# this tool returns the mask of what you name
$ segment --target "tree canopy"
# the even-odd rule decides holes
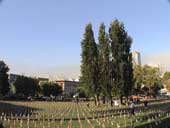
[[[5,95],[9,92],[9,88],[8,75],[9,68],[8,67],[4,62],[5,61],[0,61],[0,94],[4,96]]]
[[[159,68],[155,67],[151,67],[147,65],[146,64],[143,68],[143,81],[144,85],[148,88],[148,93],[152,95],[156,95],[158,92],[158,91],[162,86],[161,79],[160,74],[161,76]]]
[[[124,27],[124,24],[119,22],[120,21],[116,20],[115,21],[111,23],[109,30],[110,39],[111,43],[111,47],[112,63],[113,67],[112,65],[112,76],[114,87],[114,95],[116,96],[120,96],[120,97],[124,96],[128,97],[128,95],[130,95],[132,90],[133,84],[132,79],[133,81],[133,72],[131,48],[132,40],[131,38],[126,31]],[[122,103],[122,100],[121,101]]]
[[[16,90],[16,94],[19,95],[28,97],[29,96],[36,96],[38,92],[39,89],[38,80],[34,78],[23,76],[18,76],[15,82],[14,83],[15,88]]]
[[[111,100],[112,95],[113,96],[124,96],[128,97],[131,93],[133,85],[133,77],[132,58],[131,49],[132,39],[127,33],[124,27],[123,23],[121,23],[117,20],[113,21],[115,22],[112,22],[109,28],[109,32],[108,33],[105,31],[105,27],[104,23],[101,24],[99,30],[98,39],[98,43],[96,43],[93,32],[91,24],[88,24],[85,29],[84,37],[81,43],[82,48],[82,52],[81,57],[82,57],[81,64],[81,75],[80,79],[82,87],[84,87],[86,91],[90,95],[94,97],[96,102],[98,101],[100,95],[108,98]]]
[[[61,86],[58,85],[58,84],[50,82],[44,82],[46,83],[42,83],[41,87],[43,95],[46,96],[52,96],[50,95],[54,96],[57,96],[62,94],[62,90]]]
[[[111,90],[112,88],[112,86],[110,82],[110,45],[109,36],[105,31],[105,26],[103,22],[100,26],[99,31],[98,39],[99,43],[98,45],[99,61],[98,60],[99,66],[99,83],[101,90],[101,94],[103,97],[105,101],[105,97],[110,98],[111,98],[112,94]]]
[[[81,77],[80,79],[83,86],[88,94],[90,94],[95,97],[96,104],[98,104],[98,100],[100,93],[100,87],[98,81],[99,74],[98,61],[98,52],[97,45],[95,41],[93,32],[91,24],[87,24],[85,30],[84,37],[81,43],[82,51],[82,55],[81,53],[82,58],[81,63]]]
[[[142,67],[138,65],[134,65],[133,76],[134,87],[135,91],[139,92],[141,89],[141,88],[143,81],[142,68]]]
[[[162,82],[165,86],[168,91],[170,91],[170,72],[165,72],[162,79]]]

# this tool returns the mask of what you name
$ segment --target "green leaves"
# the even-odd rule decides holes
[[[138,65],[134,65],[134,69],[133,74],[134,78],[133,76],[134,88],[139,91],[140,91],[143,81],[142,71],[142,67]]]
[[[165,72],[162,79],[162,83],[163,83],[165,88],[169,90],[167,91],[170,91],[170,72]]]
[[[8,66],[3,62],[5,61],[0,61],[0,94],[5,95],[9,92],[9,85],[8,78],[8,74],[7,74],[9,70]]]
[[[39,87],[38,82],[38,80],[30,77],[22,76],[18,76],[17,80],[14,82],[14,85],[16,89],[16,94],[22,96],[27,96],[25,97],[30,96],[35,96],[38,92],[38,85]]]
[[[132,78],[133,80],[133,78],[132,59],[130,50],[132,42],[132,40],[130,36],[129,37],[126,31],[125,31],[123,23],[121,23],[117,20],[115,20],[115,21],[111,23],[109,30],[110,39],[111,45],[111,51],[112,59],[111,63],[113,66],[112,77],[114,85],[114,90],[118,92],[114,93],[117,94],[121,96],[125,95],[126,96],[130,95],[133,85]]]
[[[112,93],[111,90],[112,86],[110,82],[110,46],[109,37],[107,33],[105,31],[105,26],[103,22],[100,26],[99,30],[99,34],[98,38],[99,42],[98,46],[99,58],[99,62],[98,60],[99,66],[99,82],[101,90],[101,95],[108,97],[111,97]]]
[[[145,85],[145,89],[144,91],[151,95],[155,95],[157,94],[159,89],[162,87],[162,83],[161,76],[159,68],[153,67],[151,67],[147,65],[143,66],[145,67],[137,66],[138,65],[134,66],[134,73],[133,71],[134,77],[134,88],[139,91],[143,90],[142,89],[141,87],[143,83]],[[165,77],[166,79],[166,76]]]
[[[61,86],[57,85],[59,84],[48,82],[46,82],[41,85],[42,89],[42,92],[44,96],[52,96],[50,95],[56,96],[60,95],[62,93],[62,89]]]
[[[80,78],[82,85],[87,86],[86,88],[87,88],[89,93],[97,93],[99,89],[98,82],[98,55],[97,44],[95,42],[94,36],[91,24],[88,24],[85,29],[84,38],[81,43],[82,48],[82,52],[81,57],[82,55],[81,68],[81,78]]]
[[[147,86],[149,93],[154,95],[161,87],[162,85],[161,81],[159,68],[153,67],[152,67],[145,65],[143,68],[143,83]]]
[[[114,93],[117,97],[119,95],[123,95],[127,96],[130,95],[133,85],[132,79],[133,79],[132,59],[130,50],[132,42],[132,39],[128,35],[124,28],[124,25],[117,20],[113,21],[115,22],[112,22],[109,28],[109,34],[105,31],[105,27],[104,23],[101,24],[99,30],[98,40],[99,44],[96,44],[91,24],[88,24],[85,29],[84,37],[81,43],[82,48],[82,52],[81,57],[82,55],[81,68],[81,78],[80,78],[82,86],[86,86],[86,90],[90,93],[94,95],[96,99],[99,99],[95,96],[103,95],[101,96],[112,97]]]

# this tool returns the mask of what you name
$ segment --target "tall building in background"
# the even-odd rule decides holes
[[[137,65],[141,66],[141,57],[139,52],[136,51],[132,53],[132,57],[133,65]]]

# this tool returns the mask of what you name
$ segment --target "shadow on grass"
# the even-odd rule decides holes
[[[34,111],[37,110],[41,110],[36,108],[35,108],[22,105],[16,104],[11,102],[11,103],[4,101],[0,101],[0,115],[3,116],[14,116],[12,117],[22,116],[24,115],[25,116],[34,114]]]

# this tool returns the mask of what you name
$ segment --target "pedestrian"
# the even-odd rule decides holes
[[[147,99],[146,101],[145,99],[144,104],[145,109],[147,109],[148,105]]]
[[[145,97],[144,104],[144,108],[147,109],[148,108],[148,104],[147,97]]]
[[[135,106],[133,100],[131,100],[130,105],[130,116],[134,116],[135,115],[134,110],[135,112]]]

